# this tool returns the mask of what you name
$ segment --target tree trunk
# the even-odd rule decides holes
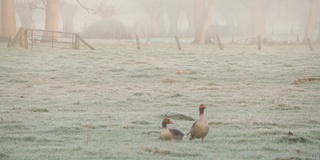
[[[194,4],[192,0],[188,0],[188,2],[186,3],[188,3],[183,10],[184,13],[188,20],[188,28],[186,34],[186,35],[191,36],[195,34],[195,20],[194,15],[193,11],[194,13],[194,8],[193,6]]]
[[[253,8],[254,21],[254,25],[253,34],[254,38],[257,38],[259,35],[262,41],[264,40],[266,36],[265,23],[264,5],[264,4],[263,0],[253,0],[253,4],[254,10]]]
[[[2,15],[2,0],[0,0],[0,38],[3,37],[3,28]]]
[[[59,16],[60,0],[47,0],[46,11],[45,28],[46,31],[58,31],[59,23]],[[42,41],[47,41],[56,40],[56,34],[53,34],[49,32],[45,32],[45,33],[43,36]]]
[[[195,12],[195,24],[196,32],[195,39],[193,43],[202,44],[204,44],[211,41],[208,35],[209,26],[211,23],[212,18],[214,13],[214,0],[211,0],[206,8],[206,1],[204,0],[194,0]]]
[[[77,8],[77,6],[66,3],[64,3],[61,5],[61,9],[60,12],[63,22],[63,30],[64,32],[68,32],[70,33],[74,32],[74,18]]]
[[[169,15],[170,26],[169,31],[169,36],[173,36],[177,35],[179,31],[178,30],[178,24],[180,16],[181,6],[178,1],[174,0],[176,1],[172,1],[171,3],[167,3],[167,7],[166,5],[168,15]]]
[[[202,44],[206,43],[208,38],[210,39],[210,37],[208,37],[209,26],[211,23],[212,17],[213,19],[214,9],[214,1],[210,1],[210,4],[208,4],[207,11],[207,13],[206,13],[204,21],[200,29],[200,32],[198,36],[199,36],[198,39],[200,44]]]
[[[317,10],[319,10],[319,4],[318,0],[310,0],[310,9],[308,22],[306,30],[306,34],[304,39],[304,43],[307,43],[307,39],[309,39],[312,43],[314,28],[315,24],[317,16],[318,16],[317,14]]]
[[[205,0],[194,0],[194,15],[195,21],[194,19],[195,25],[195,39],[193,43],[199,43],[198,37],[199,37],[201,25],[203,22],[204,13],[205,7]]]
[[[21,26],[25,28],[30,29],[32,28],[32,21],[33,13],[35,9],[35,7],[32,2],[28,2],[30,3],[26,3],[20,4],[17,8],[17,12],[20,18],[21,22]]]
[[[2,31],[3,37],[5,37],[14,36],[16,33],[16,26],[15,9],[15,0],[1,0],[2,4]]]
[[[317,42],[319,43],[320,41],[320,15],[319,17],[318,30]]]
[[[163,1],[161,0],[157,0],[153,2],[152,1],[150,13],[151,28],[152,36],[159,37],[159,36],[163,36],[165,32],[163,16],[164,12],[163,7]]]

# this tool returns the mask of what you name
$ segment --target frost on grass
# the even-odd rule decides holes
[[[10,157],[8,155],[4,153],[0,153],[0,159],[8,159]]]
[[[64,50],[37,48],[23,50],[3,47],[0,51],[0,68],[2,72],[0,86],[0,142],[0,159],[63,159],[65,155],[70,159],[104,159],[108,157],[115,159],[201,159],[209,158],[224,159],[281,159],[298,158],[294,149],[301,149],[301,155],[307,158],[312,157],[315,152],[319,153],[320,132],[319,109],[319,81],[314,79],[304,79],[304,77],[319,77],[320,55],[306,50],[304,46],[266,46],[262,51],[257,51],[256,46],[241,46],[233,45],[222,51],[211,45],[194,45],[184,44],[185,50],[181,51],[168,47],[168,43],[148,43],[146,47],[138,51],[132,41],[119,41],[117,46],[114,41],[92,40],[92,45],[98,47],[96,51],[78,50]],[[178,121],[179,129],[186,132],[198,117],[196,109],[182,106],[197,106],[202,102],[210,105],[206,113],[210,123],[210,129],[204,144],[200,143],[194,144],[186,138],[180,142],[163,142],[158,139],[161,132],[160,119],[167,117]],[[295,133],[289,137],[288,131]],[[291,83],[297,78],[296,85]],[[290,155],[291,150],[294,154]]]

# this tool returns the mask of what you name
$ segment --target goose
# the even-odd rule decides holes
[[[178,130],[176,129],[171,129],[167,128],[167,124],[174,124],[174,123],[171,119],[165,118],[164,118],[162,122],[162,131],[160,137],[161,140],[181,140],[184,136],[184,134]]]
[[[204,143],[204,139],[208,133],[209,129],[208,120],[205,114],[204,113],[204,109],[208,108],[207,107],[206,105],[202,104],[199,107],[199,120],[198,120],[195,122],[194,122],[188,135],[190,134],[190,135],[189,139],[192,140],[193,138],[195,144],[196,142],[196,138],[200,138],[202,139],[202,143]]]

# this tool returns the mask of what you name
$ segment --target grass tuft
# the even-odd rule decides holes
[[[0,159],[6,159],[10,157],[6,154],[2,153],[0,153]]]
[[[90,129],[96,129],[97,127],[95,125],[91,124],[87,124],[82,127],[84,127]]]
[[[137,92],[132,95],[134,96],[143,96],[145,94],[141,92]]]
[[[170,97],[173,98],[183,97],[183,95],[178,93],[173,95]]]
[[[301,110],[301,107],[297,106],[292,106],[285,104],[281,103],[276,105],[269,108],[272,110]]]
[[[267,151],[277,152],[281,152],[281,150],[275,148],[269,147],[264,147],[266,146],[262,147],[262,150]]]
[[[274,160],[302,160],[302,158],[298,157],[288,157],[284,158],[277,158]]]
[[[28,81],[23,79],[12,79],[8,82],[17,83],[28,83]]]
[[[49,110],[44,108],[32,108],[28,110],[31,112],[49,112]]]
[[[81,128],[77,127],[70,127],[64,126],[60,126],[55,128],[52,130],[47,132],[51,132],[57,134],[63,134],[61,135],[67,134],[71,134],[80,133],[82,131]]]
[[[25,141],[32,142],[36,140],[37,138],[34,136],[28,136],[21,138]]]
[[[198,153],[173,153],[170,155],[177,157],[189,157],[186,159],[189,159],[191,157],[196,157],[201,155]]]
[[[161,81],[164,83],[176,83],[177,81],[175,79],[171,78],[166,78]]]
[[[278,138],[277,137],[276,142],[281,143],[289,143],[287,144],[302,143],[309,144],[314,143],[310,140],[309,140],[306,138],[298,136],[283,136]]]
[[[221,125],[229,125],[229,123],[220,121],[213,121],[209,122],[209,125],[211,126],[218,125],[216,126]]]
[[[162,133],[159,131],[149,131],[147,132],[142,132],[142,134],[145,134],[149,136],[152,134],[160,135]]]
[[[80,105],[80,102],[78,101],[76,102],[74,102],[73,105]]]
[[[146,146],[142,148],[144,149],[144,151],[155,154],[167,155],[171,153],[172,152],[168,149],[160,149],[156,147]]]
[[[133,125],[129,124],[127,125],[126,125],[122,128],[127,129],[134,129],[135,127]]]
[[[168,118],[177,120],[181,120],[194,121],[195,119],[190,116],[184,115],[185,114],[175,113],[168,113],[170,114],[165,114],[161,115],[161,118]]]
[[[147,121],[133,121],[130,123],[134,124],[143,125],[147,125],[151,123]]]

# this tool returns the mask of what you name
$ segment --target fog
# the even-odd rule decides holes
[[[75,32],[91,38],[116,38],[114,34],[122,35],[118,38],[127,38],[123,35],[135,35],[155,37],[170,37],[177,35],[191,37],[195,35],[194,6],[193,0],[110,0],[106,1],[96,0],[61,0],[60,15],[62,15],[62,11],[65,6],[71,6],[75,8],[75,13],[73,18],[72,27],[66,32]],[[306,27],[308,23],[310,11],[310,0],[269,0],[263,2],[263,14],[265,21],[265,30],[266,34],[304,35],[306,31]],[[254,7],[251,0],[216,0],[214,6],[214,13],[211,19],[209,32],[212,34],[218,34],[222,36],[251,36],[254,22],[253,14]],[[38,8],[34,10],[31,28],[38,29],[44,29],[45,13],[45,9]],[[319,6],[318,5],[316,21],[314,27],[314,33],[318,33],[320,20]],[[60,16],[59,27],[59,31],[64,31],[62,18]],[[22,26],[19,16],[17,14],[17,27]],[[21,5],[27,1],[22,0],[17,0],[17,6]]]
[[[195,3],[203,0],[64,0],[47,6],[61,12],[52,12],[47,20],[44,2],[56,2],[52,0],[16,0],[16,28],[23,27],[28,30],[21,29],[13,36],[0,42],[0,159],[30,159],[34,160],[53,159],[84,160],[93,159],[191,159],[195,160],[212,159],[235,159],[239,160],[256,159],[318,159],[320,155],[320,112],[319,108],[320,100],[320,62],[319,6],[311,6],[316,0],[216,0],[207,6]],[[180,141],[161,141],[159,137],[162,131],[161,124],[163,118],[170,118],[176,123],[167,127],[178,129],[186,135],[199,116],[199,106],[202,102],[208,106],[205,112],[210,128],[204,142],[195,143],[187,137]],[[255,33],[257,22],[267,38],[276,41],[275,45],[271,44],[242,41],[237,44],[239,40],[261,40]],[[200,40],[212,40],[212,45],[194,45],[200,29],[205,31]],[[307,45],[300,45],[304,36],[309,34],[319,40]],[[79,33],[81,37],[75,34],[70,37],[51,31],[52,28],[64,32]],[[177,48],[174,41],[175,35],[179,36],[182,49]],[[134,39],[136,35],[141,36],[141,48]],[[53,16],[52,27],[45,23]],[[29,29],[47,30],[38,34]],[[296,36],[301,37],[299,43],[295,43]],[[220,35],[224,49],[220,48]],[[214,37],[218,41],[219,47],[215,44]],[[283,46],[282,39],[287,40]],[[0,2],[14,2],[8,0]],[[14,22],[10,15],[10,22]]]

